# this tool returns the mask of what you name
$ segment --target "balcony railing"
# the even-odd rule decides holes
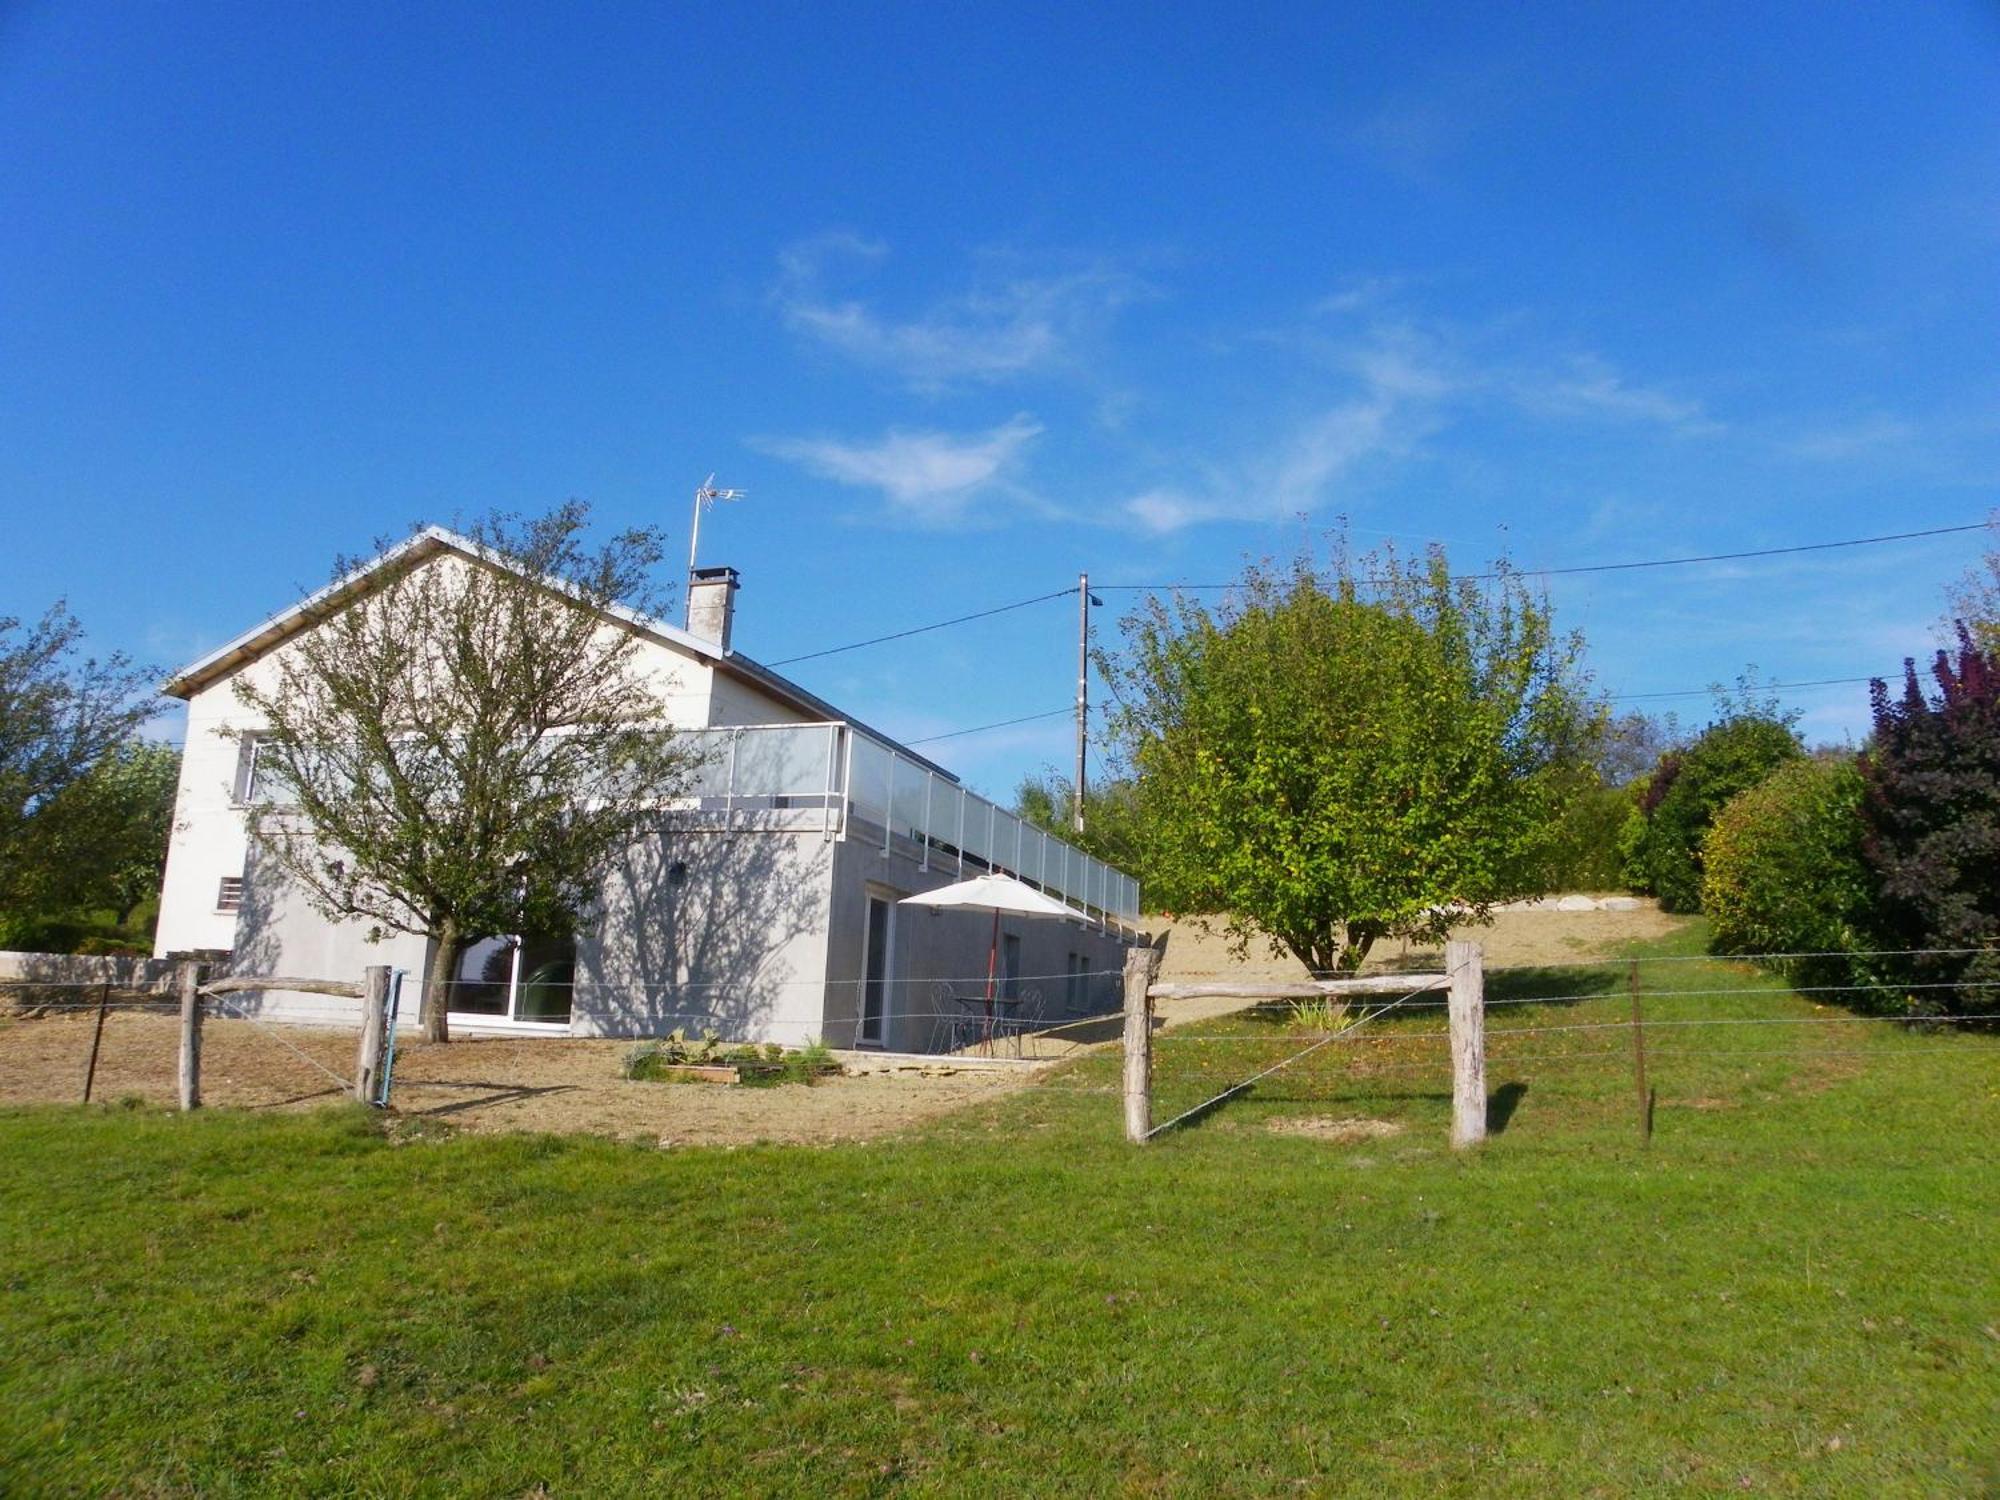
[[[830,836],[879,839],[886,853],[902,840],[925,867],[970,874],[996,869],[1011,874],[1076,908],[1079,917],[1131,928],[1139,924],[1138,881],[1036,827],[850,723],[822,722],[682,730],[684,737],[707,748],[694,790],[704,811],[721,812],[729,822],[761,813],[805,814]]]

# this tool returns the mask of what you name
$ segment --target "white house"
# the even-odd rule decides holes
[[[965,789],[950,772],[731,649],[736,570],[707,567],[690,578],[686,629],[617,609],[605,621],[638,639],[637,669],[650,679],[673,727],[706,741],[712,753],[696,793],[620,861],[584,931],[544,936],[492,935],[466,948],[457,965],[449,1015],[455,1029],[549,1035],[638,1036],[710,1028],[731,1039],[924,1050],[943,1040],[938,1022],[983,987],[992,933],[991,916],[899,906],[900,898],[991,869],[1006,870],[1065,903],[1074,919],[1002,918],[999,983],[1018,1009],[1053,1020],[1114,1009],[1124,948],[1139,935],[1137,882]],[[237,973],[353,980],[368,963],[408,970],[412,998],[427,964],[426,941],[401,935],[368,944],[362,924],[326,922],[249,842],[245,809],[256,792],[256,721],[232,691],[239,677],[268,678],[288,642],[379,584],[388,566],[478,566],[481,552],[455,533],[431,527],[174,675],[163,690],[189,703],[185,749],[157,932],[157,951],[230,950]],[[258,999],[265,1015],[302,1021],[352,1022],[355,1002],[273,990]]]

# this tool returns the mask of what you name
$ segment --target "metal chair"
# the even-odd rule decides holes
[[[1038,987],[1021,990],[1004,1022],[996,1023],[996,1029],[1003,1028],[1006,1035],[1012,1038],[1015,1056],[1025,1056],[1025,1035],[1043,1028],[1045,1003],[1042,992]]]
[[[937,981],[931,989],[933,1021],[929,1049],[933,1053],[957,1053],[977,1038],[975,1019],[965,1007],[954,985],[949,981]]]

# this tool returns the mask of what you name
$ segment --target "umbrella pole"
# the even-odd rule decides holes
[[[995,992],[995,979],[1000,921],[1000,910],[996,907],[993,914],[992,933],[989,949],[989,960],[985,1000],[985,1041],[987,1053],[991,1053],[993,1030],[993,1015]]]

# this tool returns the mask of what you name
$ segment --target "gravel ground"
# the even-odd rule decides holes
[[[890,1069],[803,1085],[758,1089],[708,1084],[627,1081],[619,1075],[628,1041],[469,1039],[439,1047],[400,1040],[395,1065],[395,1104],[399,1114],[440,1119],[471,1130],[584,1131],[667,1144],[822,1143],[876,1138],[1022,1086],[1028,1069]],[[339,1099],[341,1088],[322,1068],[344,1077],[352,1074],[356,1042],[352,1032],[211,1018],[204,1026],[203,1093],[211,1106],[259,1109],[313,1107]],[[95,1021],[88,1013],[0,1022],[0,1103],[74,1102],[80,1098]],[[176,1087],[178,1019],[158,1012],[117,1011],[107,1020],[92,1097],[107,1104],[135,1097],[152,1104],[172,1104]]]

